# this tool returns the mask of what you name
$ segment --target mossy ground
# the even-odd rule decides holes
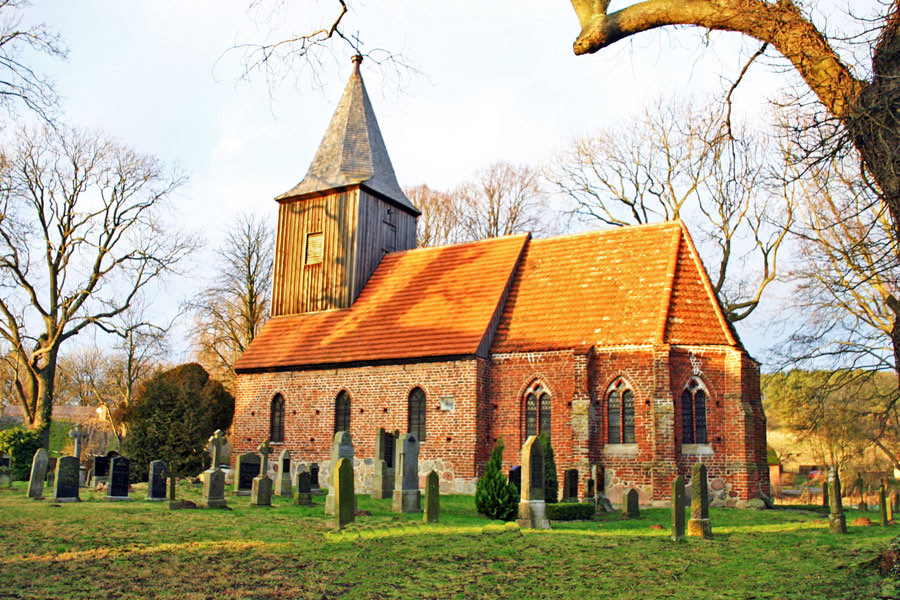
[[[33,502],[24,497],[25,482],[17,482],[15,490],[0,490],[0,598],[32,599],[165,598],[175,599],[402,598],[693,598],[879,598],[880,579],[873,568],[862,566],[900,532],[900,526],[851,527],[848,536],[829,535],[823,515],[811,512],[711,510],[715,540],[690,539],[677,545],[668,539],[670,516],[666,509],[645,509],[638,520],[624,520],[616,513],[591,522],[554,523],[553,531],[523,531],[493,525],[476,514],[472,496],[443,496],[440,525],[425,526],[420,515],[394,515],[390,501],[359,496],[359,510],[371,511],[342,534],[332,534],[331,521],[323,515],[324,497],[318,496],[314,507],[293,506],[288,499],[275,498],[273,508],[250,508],[248,498],[228,496],[229,510],[168,510],[166,503],[144,502],[145,486],[137,486],[131,503],[106,503],[98,492],[82,492],[82,503],[54,506],[50,500]],[[179,498],[197,500],[199,487],[187,484],[179,488]],[[848,523],[862,514],[849,510]]]

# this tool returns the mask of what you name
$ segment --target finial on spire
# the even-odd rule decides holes
[[[352,57],[351,60],[354,65],[354,74],[359,74],[360,72],[359,66],[363,59],[363,56],[359,53],[358,53]]]

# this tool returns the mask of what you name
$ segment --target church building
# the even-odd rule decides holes
[[[473,493],[494,444],[503,438],[505,470],[520,463],[520,450],[528,435],[550,434],[561,484],[564,470],[578,469],[580,495],[593,471],[614,503],[629,489],[637,489],[642,502],[667,499],[676,475],[689,479],[692,464],[703,461],[708,467],[712,501],[730,506],[770,492],[766,456],[766,422],[760,400],[759,365],[747,353],[725,318],[688,231],[681,221],[621,228],[542,239],[523,234],[441,247],[416,249],[416,210],[399,187],[356,60],[349,82],[305,178],[278,198],[278,221],[271,318],[236,364],[236,406],[232,438],[235,457],[270,439],[276,452],[287,448],[296,462],[318,462],[325,478],[334,433],[349,430],[354,444],[357,493],[366,493],[372,481],[377,429],[415,433],[420,441],[420,475],[436,469],[444,492]]]

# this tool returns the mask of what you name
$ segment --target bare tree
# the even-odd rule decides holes
[[[404,193],[414,206],[420,210],[421,214],[417,220],[417,247],[429,247],[450,244],[460,241],[462,235],[459,222],[459,209],[454,194],[433,189],[423,184],[410,188],[405,188]]]
[[[218,251],[217,276],[210,286],[200,294],[199,300],[193,306],[195,313],[194,344],[199,360],[218,378],[229,384],[234,378],[233,365],[258,333],[270,315],[274,242],[274,234],[270,226],[259,218],[249,213],[243,213],[227,232],[224,244]]]
[[[477,240],[523,232],[531,232],[537,235],[545,235],[558,232],[564,228],[561,222],[565,216],[551,212],[548,198],[541,186],[541,177],[539,172],[531,167],[515,165],[500,160],[477,172],[473,178],[452,192],[456,199],[459,226],[465,240]]]
[[[0,173],[0,334],[9,345],[19,367],[15,389],[29,426],[48,438],[59,354],[63,343],[92,326],[113,330],[115,319],[127,311],[141,293],[174,269],[179,261],[195,248],[195,243],[161,220],[167,199],[183,182],[182,177],[166,175],[158,160],[137,153],[101,136],[59,127],[36,132],[22,131],[6,156],[7,163]]]
[[[793,218],[792,203],[782,184],[774,187],[768,174],[770,157],[766,136],[733,125],[729,129],[715,103],[694,98],[686,102],[655,102],[625,126],[614,127],[591,136],[580,136],[553,158],[546,177],[557,190],[574,201],[574,212],[585,221],[618,226],[684,218],[700,235],[700,250],[711,269],[713,286],[731,322],[747,318],[761,302],[764,291],[777,277],[778,256]]]

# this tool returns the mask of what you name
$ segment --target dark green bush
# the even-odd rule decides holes
[[[208,438],[218,429],[226,430],[231,424],[234,412],[234,397],[217,381],[210,379],[208,373],[199,364],[193,363],[179,366],[154,376],[139,389],[135,399],[122,414],[128,430],[121,452],[131,460],[131,481],[147,480],[149,463],[160,458],[179,475],[191,475],[200,472],[209,460],[206,450]]]
[[[0,431],[0,454],[9,454],[12,459],[12,466],[11,473],[14,480],[29,480],[34,455],[42,446],[40,434],[17,427]]]
[[[544,454],[545,492],[545,502],[549,504],[558,502],[558,498],[559,488],[554,454],[550,439],[549,434],[545,432],[540,434],[539,438]]]
[[[491,519],[509,521],[515,518],[519,496],[518,490],[514,484],[510,483],[502,471],[502,453],[504,446],[501,438],[494,447],[490,458],[486,466],[485,473],[479,480],[476,488],[475,499],[476,508],[479,513]]]
[[[595,513],[595,506],[591,503],[556,503],[554,504],[547,504],[546,509],[549,520],[565,521],[586,520],[591,519]]]

